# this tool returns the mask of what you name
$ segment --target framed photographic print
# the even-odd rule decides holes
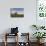
[[[13,17],[24,17],[24,8],[10,8],[10,16]]]

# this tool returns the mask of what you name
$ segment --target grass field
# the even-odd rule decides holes
[[[20,14],[14,13],[16,14],[11,14],[11,17],[24,17],[24,14]]]

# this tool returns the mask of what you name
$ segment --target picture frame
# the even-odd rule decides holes
[[[12,18],[19,17],[24,17],[24,8],[10,8],[10,15]]]

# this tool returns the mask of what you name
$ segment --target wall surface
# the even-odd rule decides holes
[[[29,32],[30,34],[30,36],[32,36],[32,32],[33,32],[30,26],[33,24],[36,24],[36,0],[0,0],[0,34],[2,34],[6,32],[10,32],[10,29],[9,28],[13,27],[17,27],[15,26],[19,27],[19,32],[26,32],[24,33]],[[10,15],[10,8],[24,8],[24,18],[11,18]],[[0,36],[0,38],[1,38],[1,37]]]

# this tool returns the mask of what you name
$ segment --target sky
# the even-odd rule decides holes
[[[24,8],[11,8],[11,11],[24,11]]]
[[[16,12],[20,14],[24,14],[24,8],[11,8],[11,12],[14,14]]]

